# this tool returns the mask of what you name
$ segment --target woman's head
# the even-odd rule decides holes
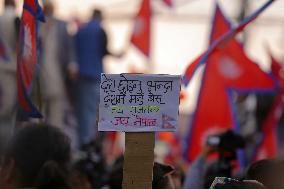
[[[210,187],[210,189],[268,189],[265,186],[258,182],[254,180],[239,181],[237,180],[232,179],[228,179],[224,182],[217,182]],[[219,179],[217,178],[216,178],[214,182],[217,180]]]
[[[12,6],[10,7],[15,7],[15,1],[13,0],[5,0],[5,4],[4,2],[5,7]]]
[[[170,166],[162,164],[155,162],[154,164],[153,171],[153,175],[152,188],[155,189],[171,189],[175,188],[173,180],[172,175],[173,174],[175,170]]]
[[[31,125],[17,131],[8,145],[4,158],[4,163],[0,171],[0,188],[4,188],[2,185],[6,186],[7,188],[12,186],[19,187],[35,187],[39,189],[51,188],[56,189],[58,188],[63,189],[68,188],[67,179],[67,175],[70,159],[70,141],[59,129],[49,126]]]
[[[267,189],[264,186],[257,183],[251,182],[238,182],[234,183],[220,184],[218,184],[216,185],[215,189]]]
[[[266,160],[262,160],[252,163],[249,167],[246,173],[246,179],[252,180],[256,180],[260,182],[270,189],[283,189],[284,187],[284,180],[283,182],[284,176],[283,177],[284,171],[284,164],[282,161],[278,160],[268,159],[264,159]]]

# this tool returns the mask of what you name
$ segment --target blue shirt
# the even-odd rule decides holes
[[[108,54],[107,47],[107,37],[105,32],[101,26],[100,21],[95,19],[91,21],[87,24],[81,28],[79,30],[75,37],[75,42],[77,55],[77,59],[79,70],[80,77],[91,79],[100,80],[100,76],[103,71],[103,59],[106,54]]]
[[[204,187],[204,181],[206,169],[206,161],[204,157],[200,156],[193,162],[193,163],[186,176],[185,183],[184,181],[183,189],[203,189]]]

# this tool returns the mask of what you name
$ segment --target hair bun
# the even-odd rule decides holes
[[[37,189],[61,189],[68,189],[69,187],[67,176],[65,172],[61,169],[59,165],[56,161],[51,160],[46,162],[45,162],[37,176],[37,184],[36,182]]]

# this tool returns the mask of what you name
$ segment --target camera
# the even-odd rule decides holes
[[[214,163],[208,167],[205,178],[206,178],[205,185],[208,188],[216,176],[229,177],[233,176],[232,175],[233,165],[232,161],[236,160],[237,158],[237,150],[245,147],[245,140],[241,135],[234,133],[231,129],[220,134],[209,136],[207,139],[207,144],[216,148],[219,156],[218,160]]]
[[[240,135],[235,133],[231,130],[226,131],[226,132],[216,135],[209,136],[207,139],[207,144],[209,145],[217,148],[219,152],[231,152],[235,151],[240,148],[244,148],[245,146],[245,139]]]

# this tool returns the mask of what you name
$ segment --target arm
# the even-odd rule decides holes
[[[124,54],[124,52],[118,53],[114,53],[109,51],[108,48],[108,37],[104,29],[102,27],[102,40],[104,52],[105,57],[106,55],[110,55],[117,58],[121,58]]]
[[[78,42],[79,38],[77,33],[73,38],[72,36],[70,41],[72,48],[71,47],[70,61],[68,62],[67,69],[68,78],[73,81],[78,79],[79,72],[79,68],[76,52],[76,46]]]
[[[108,49],[108,38],[106,33],[104,29],[102,27],[102,40],[104,52],[104,55],[112,55],[112,54]]]
[[[197,159],[194,161],[191,167],[188,172],[187,172],[185,181],[183,187],[183,189],[203,189],[204,187],[204,179],[206,171],[206,159],[211,153],[215,151],[214,147],[208,146],[204,148],[204,149]]]
[[[201,189],[203,188],[205,172],[205,158],[201,156],[194,161],[191,167],[187,173],[183,188],[184,189]]]

